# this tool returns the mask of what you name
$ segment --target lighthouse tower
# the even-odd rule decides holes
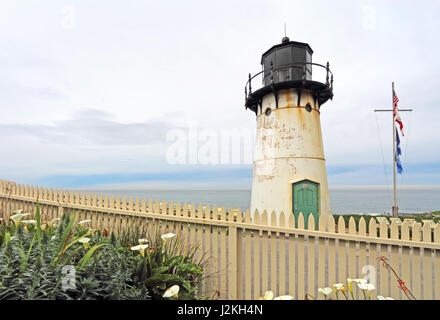
[[[315,217],[315,223],[317,227],[318,216],[330,214],[330,208],[326,170],[320,122],[321,108],[326,101],[333,98],[333,76],[329,68],[329,63],[323,65],[311,62],[313,51],[307,43],[295,42],[284,36],[281,44],[275,45],[264,53],[261,60],[262,71],[253,76],[249,75],[245,90],[245,107],[256,113],[257,127],[253,166],[253,177],[250,209],[252,213],[256,210],[270,212],[274,211],[278,214],[282,211],[286,214],[292,212],[296,219],[301,211],[304,215],[306,226],[310,213]],[[312,76],[312,68],[319,76]]]

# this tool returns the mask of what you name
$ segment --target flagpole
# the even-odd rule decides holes
[[[397,203],[396,186],[396,128],[394,116],[394,112],[392,112],[392,116],[393,124],[392,129],[393,127],[393,195],[394,199],[393,203],[392,214],[393,217],[397,217],[398,215]],[[394,82],[392,82],[392,110],[394,110]]]

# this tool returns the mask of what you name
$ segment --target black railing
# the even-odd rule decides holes
[[[311,71],[306,68],[309,64],[310,66],[316,66],[325,69],[326,74],[325,85],[329,87],[332,92],[333,90],[333,73],[330,71],[329,62],[327,62],[326,66],[320,64],[309,62],[302,62],[296,63],[288,64],[281,66],[274,70],[272,63],[271,66],[271,70],[262,77],[261,83],[261,87],[258,87],[257,91],[258,90],[263,87],[276,83],[287,81],[296,80],[300,80],[304,81],[309,80],[313,80],[312,75]],[[291,69],[301,69],[302,71],[301,76],[297,78],[287,80],[279,81],[274,81],[274,74],[280,71],[288,70]],[[257,77],[265,72],[265,69],[252,76],[250,73],[245,86],[245,97],[246,101],[253,91],[252,88],[252,81]],[[269,83],[267,83],[266,78],[270,75]],[[323,83],[324,82],[315,80],[314,81]],[[310,78],[306,77],[310,74]]]

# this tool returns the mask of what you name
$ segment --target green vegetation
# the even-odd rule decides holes
[[[161,235],[158,230],[139,239],[139,232],[125,232],[120,238],[112,234],[108,236],[106,230],[91,229],[87,227],[87,221],[75,223],[75,216],[64,215],[61,219],[41,222],[38,203],[35,215],[24,213],[19,209],[9,221],[0,221],[0,299],[113,299],[170,299],[163,297],[167,289],[173,287],[173,295],[165,294],[173,299],[200,299],[194,292],[202,278],[204,261],[194,259],[195,248],[184,250],[178,236],[171,234]]]

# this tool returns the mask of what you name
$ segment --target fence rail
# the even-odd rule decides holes
[[[144,232],[155,224],[160,225],[163,231],[179,233],[187,246],[199,244],[198,254],[211,257],[205,273],[214,275],[200,285],[199,294],[210,295],[215,291],[220,292],[220,299],[257,299],[267,290],[271,290],[277,295],[288,294],[302,300],[307,293],[317,296],[318,287],[331,286],[336,283],[345,283],[347,278],[358,278],[366,276],[378,288],[373,293],[373,298],[378,294],[399,299],[404,297],[391,271],[379,265],[378,257],[385,256],[417,299],[440,299],[440,225],[419,224],[377,223],[375,219],[371,219],[367,228],[365,220],[361,218],[357,228],[353,217],[346,226],[342,216],[337,221],[331,216],[320,217],[317,228],[311,214],[308,221],[309,229],[304,229],[304,216],[300,214],[296,227],[293,214],[279,214],[255,211],[252,216],[249,210],[243,212],[239,209],[219,207],[156,201],[129,197],[119,197],[50,189],[18,184],[0,179],[0,217],[8,219],[14,210],[23,209],[27,212],[33,212],[37,198],[41,205],[43,218],[61,217],[63,213],[71,214],[79,210],[78,219],[91,219],[91,226],[118,233],[123,230],[139,228]],[[360,299],[359,292],[354,292]]]

